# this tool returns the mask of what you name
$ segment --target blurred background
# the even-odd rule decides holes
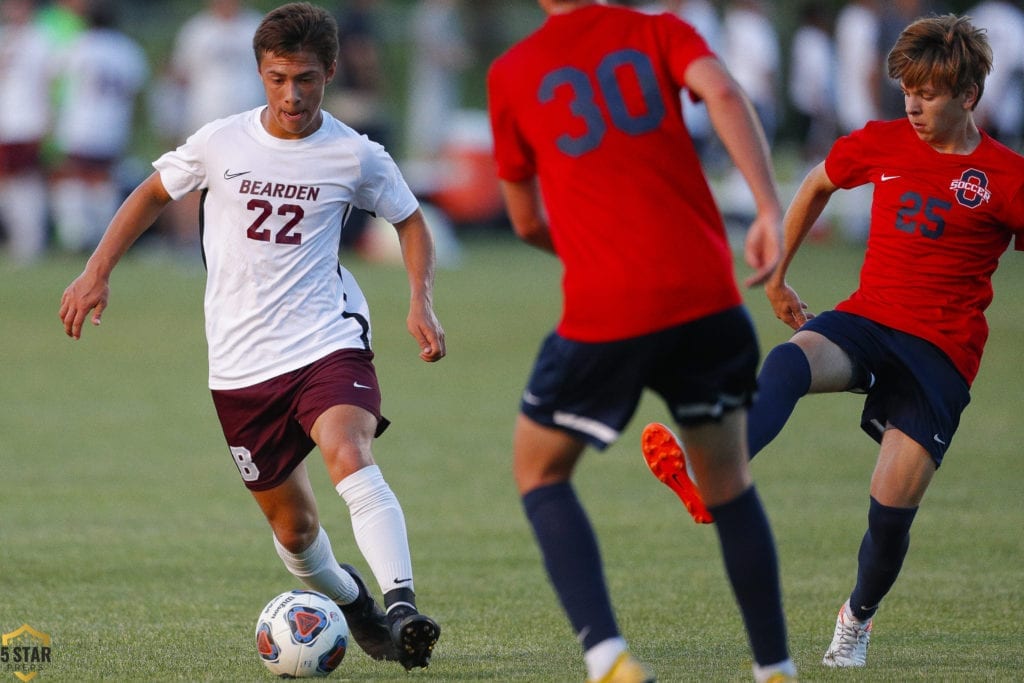
[[[0,0],[0,259],[28,265],[54,251],[89,253],[124,194],[151,171],[150,162],[210,120],[259,105],[263,100],[251,50],[251,35],[262,14],[280,3],[274,0]],[[1019,151],[1024,129],[1024,10],[1020,1],[936,2],[925,0],[715,0],[620,1],[642,11],[672,11],[697,27],[752,97],[770,140],[785,201],[808,168],[822,159],[834,139],[869,120],[902,117],[902,97],[885,75],[884,56],[901,29],[917,16],[946,12],[968,13],[988,31],[997,62],[976,115],[981,127]],[[456,262],[458,237],[468,230],[508,230],[490,157],[490,133],[486,115],[485,75],[491,60],[544,21],[535,0],[344,0],[319,3],[337,15],[342,48],[337,76],[328,91],[325,109],[387,147],[424,203],[450,262]],[[700,106],[684,101],[687,120],[729,225],[741,231],[750,209],[744,183],[732,170]],[[151,246],[195,256],[198,237],[197,196],[173,204],[145,239]],[[865,193],[854,191],[833,202],[813,236],[819,240],[863,241],[867,224]],[[389,233],[363,214],[346,226],[342,246],[371,260],[390,260],[397,256]]]

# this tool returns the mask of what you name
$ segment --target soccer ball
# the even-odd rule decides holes
[[[260,659],[270,671],[282,678],[324,677],[338,667],[345,655],[349,637],[348,625],[338,605],[321,593],[305,590],[293,590],[279,595],[269,602],[258,617],[255,634],[256,648]]]

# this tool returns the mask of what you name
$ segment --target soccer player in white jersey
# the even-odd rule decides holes
[[[60,76],[65,84],[57,111],[54,139],[57,151],[62,157],[51,185],[51,208],[58,242],[66,249],[83,253],[94,249],[123,197],[115,176],[116,167],[128,148],[137,96],[145,85],[149,72],[146,56],[139,44],[118,28],[115,9],[107,2],[97,2],[88,8],[86,16],[88,27],[75,38],[59,58]]]
[[[0,233],[6,236],[6,250],[13,263],[32,263],[44,255],[47,244],[47,190],[42,149],[43,140],[50,131],[51,112],[50,91],[53,75],[51,60],[52,50],[46,36],[33,22],[34,5],[32,0],[0,0]]]
[[[425,362],[445,357],[445,334],[433,311],[434,250],[431,235],[416,200],[387,151],[321,110],[325,87],[336,71],[337,25],[327,10],[305,3],[289,3],[266,14],[252,41],[268,104],[203,126],[180,147],[154,161],[155,170],[122,204],[84,270],[65,290],[59,311],[66,333],[77,340],[87,319],[97,326],[108,301],[110,273],[117,262],[171,201],[197,189],[204,193],[202,247],[208,273],[205,302],[210,388],[229,448],[243,479],[271,525],[277,552],[292,574],[341,605],[357,643],[374,659],[398,660],[406,669],[427,666],[440,632],[439,624],[416,610],[411,559],[403,511],[372,457],[371,440],[389,425],[380,412],[380,392],[372,360],[370,320],[365,299],[351,274],[338,263],[339,232],[351,207],[366,209],[395,224],[411,289],[407,325]],[[333,483],[348,506],[356,541],[383,592],[385,615],[354,568],[336,561],[328,537],[322,527],[303,457],[318,445]]]

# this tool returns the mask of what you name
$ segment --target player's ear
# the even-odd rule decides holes
[[[966,110],[974,110],[977,105],[979,97],[979,88],[977,84],[972,83],[972,84],[968,86],[964,92],[964,98],[963,105]]]
[[[332,81],[337,69],[337,62],[335,59],[328,67],[325,74],[325,79],[328,83]]]

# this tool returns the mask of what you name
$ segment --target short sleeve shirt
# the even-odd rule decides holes
[[[835,307],[928,340],[945,352],[969,384],[975,379],[988,333],[984,312],[993,297],[991,277],[1012,238],[1017,250],[1024,250],[1024,158],[983,133],[979,147],[969,155],[941,154],[920,139],[906,119],[872,123],[836,141],[824,164],[831,182],[844,189],[872,183],[874,187],[868,243],[857,291]]]
[[[205,125],[176,150],[163,155],[154,164],[168,193],[176,199],[193,190],[202,190],[202,248],[208,272],[204,304],[209,355],[210,388],[235,390],[304,366],[340,348],[369,348],[371,338],[367,303],[353,276],[338,263],[342,225],[352,207],[367,210],[394,224],[414,213],[419,204],[384,148],[323,112],[323,123],[316,133],[298,140],[279,139],[268,134],[260,122],[262,107]]]
[[[741,303],[723,223],[683,120],[680,95],[688,67],[697,60],[714,55],[692,27],[670,14],[647,15],[622,7],[592,5],[549,17],[540,28],[493,62],[488,78],[489,106],[499,178],[512,182],[538,179],[555,249],[563,264],[563,312],[556,331],[566,337],[583,342],[615,340],[645,334],[712,314]]]

